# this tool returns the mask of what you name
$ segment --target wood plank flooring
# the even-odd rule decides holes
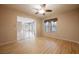
[[[54,39],[42,37],[38,38],[31,40],[33,39],[29,40],[24,40],[18,41],[14,43],[8,44],[0,47],[0,53],[3,54],[78,54],[79,52],[79,44],[75,43],[62,40],[58,39]]]

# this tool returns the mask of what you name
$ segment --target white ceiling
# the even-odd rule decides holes
[[[39,15],[35,14],[36,10],[33,9],[36,8],[40,8],[39,4],[13,4],[5,5],[7,4],[3,5],[6,6],[10,8],[11,8],[24,12],[32,16],[37,17],[43,18],[44,17],[51,16],[55,14],[55,15],[58,14],[71,10],[78,8],[79,8],[79,5],[75,4],[46,4],[46,9],[50,9],[53,10],[53,11],[49,13],[47,11],[45,16],[41,15]]]

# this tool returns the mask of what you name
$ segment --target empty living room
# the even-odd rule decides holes
[[[79,54],[79,4],[0,4],[0,54]]]

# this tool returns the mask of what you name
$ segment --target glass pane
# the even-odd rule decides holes
[[[36,32],[36,25],[35,21],[29,18],[26,18],[17,16],[17,40],[25,39],[29,39],[28,40],[32,38],[32,39],[35,38]]]
[[[56,22],[53,22],[52,20],[51,25],[52,28],[51,29],[52,32],[56,32]]]
[[[45,32],[49,32],[49,22],[44,23],[45,25]]]

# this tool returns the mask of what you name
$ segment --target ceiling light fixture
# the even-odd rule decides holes
[[[41,14],[44,14],[45,12],[46,11],[42,9],[38,11],[40,15]]]
[[[42,7],[38,9],[36,8],[32,8],[36,10],[35,14],[38,14],[45,15],[46,12],[52,12],[52,10],[50,9],[46,9],[47,4],[46,6],[46,4],[42,4],[38,6]]]

